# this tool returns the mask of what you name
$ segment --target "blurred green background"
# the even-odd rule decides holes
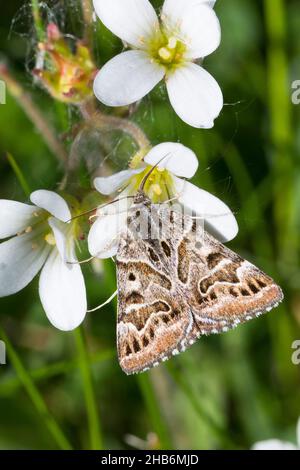
[[[224,200],[236,214],[240,227],[238,237],[228,245],[275,278],[285,292],[285,301],[278,309],[227,334],[202,339],[188,351],[156,369],[140,376],[126,377],[118,366],[115,344],[116,303],[87,317],[82,329],[74,333],[61,333],[50,326],[39,301],[37,278],[27,289],[12,297],[0,300],[0,339],[5,340],[8,351],[8,364],[0,367],[0,449],[27,449],[88,448],[127,449],[132,445],[144,448],[209,449],[247,449],[256,441],[275,437],[295,441],[295,429],[300,410],[300,367],[292,363],[292,343],[300,338],[300,157],[300,107],[292,104],[292,82],[300,78],[300,6],[298,0],[217,0],[216,10],[221,22],[223,34],[221,47],[205,61],[205,67],[216,77],[224,92],[226,106],[212,131],[194,130],[180,121],[169,106],[163,86],[158,88],[144,100],[131,117],[145,132],[153,144],[165,141],[179,141],[193,149],[199,157],[200,168],[194,182]],[[63,176],[63,168],[22,108],[22,102],[8,91],[6,105],[0,105],[0,198],[26,201],[26,197],[5,154],[10,152],[20,167],[31,189],[56,189]],[[28,94],[67,150],[72,140],[71,129],[79,118],[75,110],[57,103],[34,83],[30,71],[34,65],[35,34],[29,2],[11,0],[1,4],[0,31],[0,61],[6,63],[11,74]],[[82,12],[79,0],[43,1],[44,17],[57,22],[65,33],[80,36],[83,32]],[[115,289],[115,269],[113,263],[106,262],[96,271],[91,267],[85,268],[90,306],[102,303]],[[98,67],[123,48],[120,42],[97,22],[90,27]],[[109,140],[113,150],[106,157],[106,165],[124,169],[132,151],[126,140],[119,136]],[[94,158],[98,147],[94,137],[92,144],[83,141],[84,159]],[[81,171],[80,176],[85,186],[89,180],[88,172]],[[163,2],[153,2],[158,8]]]

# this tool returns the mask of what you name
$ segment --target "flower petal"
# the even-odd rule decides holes
[[[130,169],[119,172],[107,177],[98,177],[94,179],[94,186],[98,192],[104,195],[109,195],[115,192],[119,189],[133,176],[142,172],[145,168],[140,168],[142,169],[134,170]]]
[[[71,230],[69,225],[55,218],[50,218],[48,222],[53,232],[55,239],[57,248],[59,252],[62,259],[66,262],[72,262],[76,261],[76,256],[75,258],[74,253],[72,239],[68,238],[68,232]]]
[[[128,212],[131,202],[129,199],[123,199],[127,194],[126,190],[120,194],[120,200],[98,212],[98,217],[92,226],[88,238],[88,244],[89,250],[92,256],[103,259],[109,258],[116,255],[119,243],[119,238],[122,231],[126,226]]]
[[[214,124],[214,120],[221,112],[223,105],[223,98],[221,90],[215,79],[206,71],[201,67],[192,63],[190,63],[185,66],[177,70],[167,78],[167,89],[171,103],[175,111],[183,121],[192,126],[198,128],[212,128]]]
[[[144,161],[150,165],[154,166],[158,164],[158,168],[165,168],[175,175],[187,178],[193,177],[197,170],[199,165],[197,157],[193,151],[181,144],[168,142],[160,144],[151,149],[144,159]]]
[[[252,450],[298,450],[298,449],[294,444],[287,442],[274,439],[258,442],[252,446]]]
[[[221,241],[223,242],[232,240],[238,234],[238,226],[235,218],[228,206],[219,199],[213,195],[184,180],[174,177],[176,188],[179,195],[178,200],[183,206],[200,216],[205,220],[205,229]]]
[[[45,243],[37,238],[36,234],[33,232],[31,233],[15,237],[10,240],[0,244],[0,297],[8,296],[20,291],[30,283],[40,270],[46,259],[51,248]]]
[[[49,321],[57,328],[63,331],[70,331],[76,328],[81,324],[85,317],[87,309],[86,290],[83,276],[79,265],[69,265],[64,262],[56,248],[54,248],[51,253],[41,273],[39,284],[39,290],[40,298]]]
[[[204,6],[203,5],[213,8],[217,0],[165,0],[163,5],[162,14],[164,20],[164,16],[168,16],[172,18],[173,17],[180,20],[187,11],[192,9],[198,5]]]
[[[106,105],[116,107],[129,105],[139,100],[149,93],[163,78],[165,73],[165,68],[151,61],[148,55],[144,52],[135,50],[121,53],[108,62],[98,73],[94,82],[94,93],[99,100]]]
[[[205,57],[217,49],[220,44],[221,38],[221,30],[219,21],[214,11],[209,3],[197,0],[166,0],[163,9],[163,21],[170,31],[175,30],[182,41],[186,43],[187,49],[186,57],[193,59]]]
[[[65,200],[61,196],[54,192],[46,190],[37,190],[31,194],[30,199],[32,203],[41,208],[45,210],[55,217],[64,222],[68,222],[71,218],[71,213],[69,208]]]
[[[124,41],[137,48],[142,48],[146,38],[154,34],[154,33],[159,27],[158,19],[155,11],[149,0],[93,0],[95,10],[97,15],[107,28]]]
[[[297,436],[297,444],[300,450],[300,419],[299,417],[297,424],[297,428],[296,432]]]
[[[0,200],[0,239],[6,238],[15,235],[20,232],[24,230],[32,224],[33,215],[36,211],[36,207],[18,202],[14,201],[6,200]]]

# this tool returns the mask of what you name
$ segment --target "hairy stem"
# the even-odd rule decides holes
[[[96,109],[94,100],[91,100],[85,104],[81,106],[81,112],[83,116],[86,121],[93,121],[95,126],[102,130],[119,130],[131,136],[141,150],[147,149],[150,147],[150,143],[148,139],[145,134],[138,125],[127,119],[122,118],[110,115],[107,115]]]
[[[90,48],[92,51],[93,47],[93,15],[93,11],[92,0],[81,0],[82,12],[85,29],[84,27],[84,38],[86,43],[90,45]]]
[[[45,35],[45,30],[41,16],[40,11],[40,9],[39,0],[31,0],[31,2],[32,14],[36,32],[37,38],[39,42],[41,42],[45,39],[46,33]]]

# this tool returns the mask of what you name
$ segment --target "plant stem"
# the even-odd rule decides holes
[[[67,154],[64,148],[56,138],[54,129],[52,129],[50,124],[46,121],[42,112],[37,108],[29,94],[25,92],[21,85],[14,79],[7,68],[4,64],[0,64],[0,76],[5,82],[11,95],[15,98],[26,114],[41,134],[50,151],[56,156],[59,161],[65,165],[67,161]]]
[[[130,135],[139,147],[140,150],[148,150],[151,146],[149,140],[139,126],[133,122],[127,119],[116,117],[111,115],[107,115],[96,109],[94,102],[94,100],[90,100],[90,101],[81,106],[81,112],[86,121],[90,121],[93,122],[93,125],[104,131],[109,130],[119,130]]]
[[[89,429],[91,448],[93,450],[99,450],[103,449],[102,437],[100,425],[95,394],[93,384],[92,376],[90,368],[90,361],[83,332],[81,328],[77,328],[74,332],[75,339],[78,355],[79,366],[81,373],[83,383],[85,398],[87,413]]]
[[[40,9],[39,0],[31,0],[31,4],[33,19],[36,31],[38,41],[41,42],[45,39],[45,30],[42,19],[40,13]]]
[[[189,386],[183,374],[177,370],[173,363],[170,361],[166,366],[168,371],[177,385],[187,397],[190,403],[193,407],[195,411],[199,416],[202,419],[207,423],[222,442],[230,443],[229,439],[225,435],[224,429],[215,422],[215,421],[206,411],[200,404],[192,389]]]
[[[23,365],[18,355],[2,327],[0,327],[0,336],[5,342],[9,358],[14,368],[19,379],[31,400],[57,445],[61,450],[70,450],[73,448],[56,421],[49,412],[49,411],[39,391],[36,387],[29,374]]]
[[[292,104],[290,94],[291,87],[289,83],[289,70],[286,49],[287,30],[285,4],[285,0],[264,0],[266,27],[269,41],[268,48],[267,85],[269,92],[269,101],[271,125],[272,155],[273,156],[275,215],[277,226],[279,247],[284,261],[289,261],[295,259],[297,247],[298,235],[296,228],[295,199],[294,195],[295,189],[294,177],[295,171],[292,156],[293,133],[292,124]]]
[[[44,381],[59,376],[73,372],[78,369],[78,361],[72,360],[74,361],[64,361],[58,362],[39,368],[27,371],[31,378],[35,383]],[[20,386],[22,385],[20,381],[18,376],[8,378],[4,381],[1,382],[0,392],[0,396],[8,396],[18,391]],[[115,350],[113,349],[99,352],[92,356],[91,357],[91,364],[98,364],[102,362],[110,360],[115,357]]]
[[[157,400],[150,377],[148,373],[144,373],[137,376],[138,383],[141,391],[154,429],[159,439],[162,449],[168,450],[172,449],[172,446],[168,431],[163,418],[161,415],[161,411],[157,402]]]
[[[29,197],[31,192],[30,188],[23,174],[23,173],[18,164],[14,158],[10,153],[7,153],[6,156],[7,159],[16,176],[17,180],[19,181],[20,185],[22,188],[26,197]]]
[[[83,18],[85,25],[85,32],[84,36],[87,43],[92,45],[93,41],[93,13],[92,0],[81,0]]]

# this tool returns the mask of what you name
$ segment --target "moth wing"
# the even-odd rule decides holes
[[[180,346],[191,330],[193,319],[189,307],[182,297],[176,291],[176,283],[155,264],[155,256],[159,257],[154,248],[142,240],[133,239],[129,233],[122,241],[117,258],[117,278],[119,295],[118,302],[117,339],[119,362],[121,367],[126,374],[131,374],[145,371],[179,352]]]
[[[192,312],[195,323],[188,339],[190,345],[198,336],[225,332],[239,324],[250,320],[270,311],[283,300],[283,293],[279,286],[268,276],[258,268],[229,249],[206,232],[201,232],[200,237],[197,231],[190,232],[178,247],[179,258],[180,276],[186,287],[186,298]],[[186,253],[184,260],[179,256],[182,252]]]

